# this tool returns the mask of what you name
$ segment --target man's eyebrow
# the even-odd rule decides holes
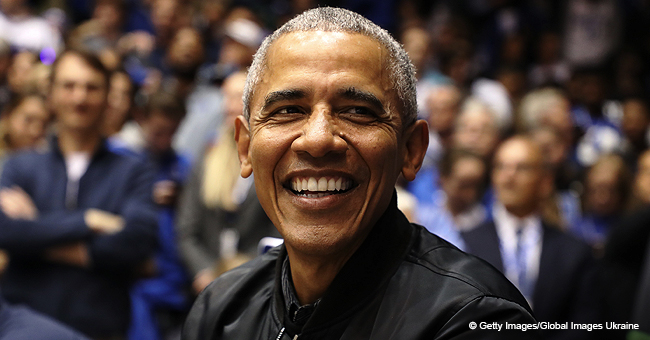
[[[271,92],[265,97],[263,103],[262,110],[266,110],[269,107],[278,102],[287,101],[305,98],[307,95],[306,91],[298,89],[285,89],[287,90],[282,90]]]
[[[385,110],[384,106],[380,100],[373,94],[369,92],[363,91],[354,87],[349,87],[338,92],[338,95],[346,99],[356,101],[365,102],[378,109]]]

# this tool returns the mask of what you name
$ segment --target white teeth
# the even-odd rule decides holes
[[[308,190],[311,191],[318,191],[318,184],[317,180],[313,177],[310,177],[308,181]]]
[[[293,179],[291,183],[292,189],[297,192],[309,191],[312,192],[340,191],[349,189],[353,183],[349,180],[341,178],[343,177],[334,178],[330,178],[322,177],[320,178],[310,177],[301,179],[297,178]],[[315,194],[308,194],[311,195],[317,195]]]
[[[327,189],[328,191],[332,191],[336,190],[336,187],[334,178],[330,178],[328,182],[327,183]]]
[[[318,191],[327,191],[327,182],[328,182],[326,178],[323,177],[318,180]]]

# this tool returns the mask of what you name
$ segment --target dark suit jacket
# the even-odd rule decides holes
[[[538,321],[556,322],[561,323],[567,322],[582,323],[601,323],[601,308],[597,296],[597,288],[596,269],[591,250],[588,246],[569,235],[547,225],[543,223],[543,240],[538,277],[533,294],[532,308]],[[485,260],[502,272],[504,271],[499,245],[498,235],[493,221],[490,221],[462,235],[466,243],[468,252]],[[548,338],[557,339],[594,339],[594,332],[581,331],[576,333],[570,332],[558,332],[547,334]]]

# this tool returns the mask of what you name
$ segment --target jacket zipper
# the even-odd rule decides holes
[[[285,331],[285,330],[284,326],[280,331],[276,339],[276,340],[280,340]],[[292,340],[297,340],[298,338],[298,334],[296,334]]]
[[[284,326],[280,331],[276,339],[276,340],[280,340],[285,330]]]

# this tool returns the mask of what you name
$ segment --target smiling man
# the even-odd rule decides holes
[[[394,187],[399,174],[412,181],[419,169],[428,143],[428,130],[425,122],[416,120],[415,83],[413,67],[403,49],[389,34],[361,16],[343,9],[319,8],[304,13],[286,24],[265,40],[256,55],[248,76],[244,99],[244,116],[238,117],[236,135],[243,177],[255,174],[256,190],[262,206],[285,240],[284,244],[253,261],[221,276],[199,296],[185,324],[183,339],[448,339],[464,335],[473,338],[482,333],[469,329],[470,321],[535,322],[525,300],[501,274],[416,225],[412,225],[397,208]]]

